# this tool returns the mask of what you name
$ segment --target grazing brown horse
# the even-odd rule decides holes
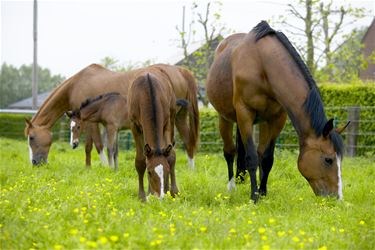
[[[223,40],[216,50],[215,58],[209,73],[206,87],[208,98],[220,115],[220,132],[224,142],[224,155],[233,178],[233,160],[236,152],[236,148],[232,140],[232,131],[233,123],[237,123],[246,154],[238,156],[245,159],[247,169],[250,173],[251,187],[251,199],[257,202],[258,194],[266,196],[268,176],[273,164],[274,151],[276,139],[283,127],[288,114],[298,135],[300,148],[300,153],[298,159],[298,168],[302,175],[306,178],[316,195],[333,195],[342,198],[341,165],[343,154],[343,144],[340,135],[344,128],[334,130],[332,119],[327,121],[318,89],[306,66],[294,48],[284,34],[273,30],[266,22],[262,21],[248,34],[234,34]],[[260,135],[258,149],[256,150],[253,141],[253,124],[259,122],[259,131]],[[260,169],[260,186],[258,191],[256,172],[259,163]]]
[[[173,196],[178,193],[175,176],[175,153],[173,148],[174,138],[174,125],[176,109],[176,99],[171,85],[166,75],[157,70],[151,69],[148,71],[142,72],[129,87],[128,102],[128,110],[131,123],[131,128],[136,144],[136,151],[135,166],[138,174],[139,184],[139,191],[138,195],[141,200],[145,201],[146,197],[144,189],[143,179],[146,169],[148,174],[149,192],[161,198],[162,198],[169,189],[169,175],[171,178],[171,193]]]
[[[79,109],[81,103],[88,98],[92,98],[105,93],[112,92],[118,92],[123,96],[127,96],[129,83],[133,81],[136,74],[149,68],[154,68],[166,75],[173,86],[174,92],[177,98],[187,100],[188,104],[188,112],[178,109],[176,117],[176,126],[181,136],[186,148],[190,162],[193,164],[193,157],[197,146],[199,125],[199,115],[196,96],[197,92],[196,82],[190,72],[180,67],[161,64],[126,72],[114,72],[96,64],[92,64],[68,79],[58,86],[54,90],[42,105],[35,116],[30,120],[26,120],[25,134],[28,138],[28,142],[30,151],[30,160],[33,165],[38,165],[43,162],[47,161],[49,149],[52,143],[51,128],[60,117],[67,111]],[[86,126],[86,165],[91,165],[91,155],[92,143],[94,142],[99,154],[104,147],[101,142],[99,128],[97,123],[93,123]]]
[[[81,130],[86,122],[102,123],[105,127],[107,132],[107,149],[109,165],[114,166],[116,171],[118,168],[118,130],[123,129],[129,129],[130,125],[128,117],[127,102],[126,98],[115,92],[110,92],[99,96],[92,99],[88,99],[82,103],[80,109],[71,112],[67,112],[67,116],[70,117],[71,141],[73,147],[77,147]]]

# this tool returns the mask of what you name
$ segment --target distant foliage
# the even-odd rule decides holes
[[[129,61],[125,63],[122,63],[117,59],[116,58],[107,56],[102,59],[101,60],[100,64],[106,68],[113,71],[118,72],[124,72],[135,69],[150,66],[148,65],[154,64],[153,60],[150,60],[150,59],[143,62],[135,62]]]
[[[0,73],[0,108],[5,108],[9,105],[15,102],[31,96],[32,94],[32,65],[22,65],[21,67],[17,68],[9,64],[3,63]],[[42,93],[51,90],[65,79],[65,77],[58,75],[52,75],[49,69],[45,68],[38,67],[38,93]]]

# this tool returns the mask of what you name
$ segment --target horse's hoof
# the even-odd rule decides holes
[[[258,204],[256,203],[258,202],[260,197],[258,192],[254,192],[256,193],[252,193],[251,196],[251,200],[255,201],[254,202],[254,204]]]
[[[260,196],[266,196],[267,194],[267,190],[265,189],[259,189],[259,192]]]

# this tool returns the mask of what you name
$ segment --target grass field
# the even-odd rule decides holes
[[[359,158],[345,158],[343,164],[343,201],[327,198],[315,197],[311,189],[296,167],[297,152],[276,150],[274,167],[269,178],[268,195],[255,205],[249,201],[249,181],[242,185],[237,185],[238,190],[229,194],[226,189],[227,175],[226,164],[221,153],[208,155],[201,153],[196,156],[196,170],[188,169],[185,154],[181,151],[177,151],[177,181],[181,194],[176,198],[167,197],[162,201],[152,198],[146,203],[142,203],[137,199],[138,186],[136,174],[133,163],[134,152],[120,152],[119,171],[116,173],[110,169],[99,164],[99,158],[95,154],[92,169],[85,169],[83,146],[73,152],[67,143],[53,143],[49,158],[50,164],[39,167],[30,166],[26,141],[19,141],[0,138],[0,174],[1,188],[0,213],[1,249],[189,249],[375,249],[375,166],[373,159]]]

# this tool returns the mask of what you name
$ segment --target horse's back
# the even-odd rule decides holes
[[[232,104],[233,94],[232,69],[231,61],[233,49],[243,40],[246,35],[245,33],[238,33],[230,36],[223,40],[218,46],[215,52],[215,57],[210,69],[207,80],[206,85],[206,89],[208,98],[210,102],[219,113],[227,120],[236,121],[235,111]]]
[[[115,72],[109,70],[101,66],[96,64],[92,64],[82,70],[72,77],[74,77],[74,81],[71,81],[70,92],[70,96],[69,101],[72,108],[78,108],[82,102],[88,98],[92,98],[96,96],[110,92],[119,92],[122,96],[127,96],[127,92],[130,80],[129,77],[130,73],[126,72],[125,73]]]

